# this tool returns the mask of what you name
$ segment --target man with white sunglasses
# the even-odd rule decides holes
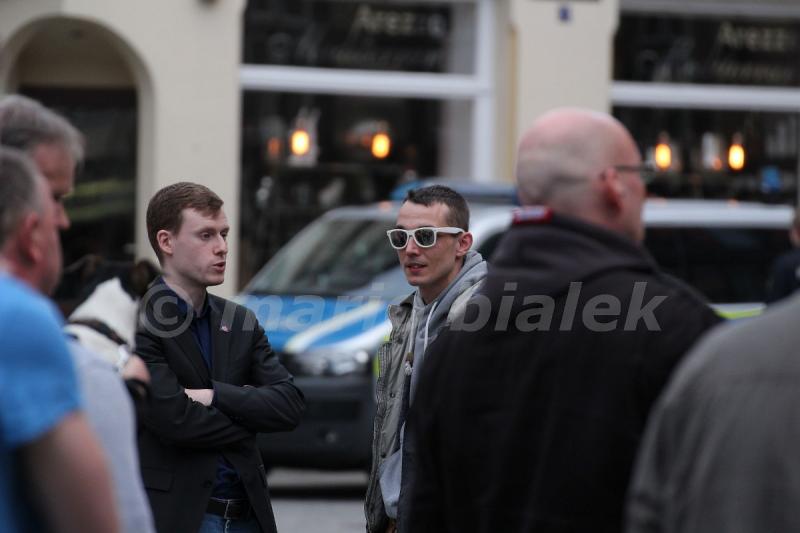
[[[396,249],[407,281],[417,289],[399,304],[390,306],[388,312],[392,327],[390,338],[379,350],[380,371],[377,387],[377,408],[372,453],[372,467],[365,506],[368,532],[373,533],[403,531],[404,514],[403,493],[407,481],[402,478],[403,464],[413,460],[413,451],[404,446],[404,426],[406,412],[415,395],[419,370],[424,360],[425,351],[442,329],[463,313],[468,300],[481,284],[487,273],[487,266],[480,254],[470,249],[473,239],[469,229],[469,207],[461,195],[446,186],[437,185],[409,191],[398,213],[396,228],[388,231],[389,245]]]

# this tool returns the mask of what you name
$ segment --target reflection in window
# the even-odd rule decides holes
[[[800,139],[800,121],[797,114],[741,111],[615,107],[614,113],[632,132],[646,158],[661,169],[648,187],[650,193],[657,196],[676,197],[718,198],[794,203],[797,192],[798,147]]]

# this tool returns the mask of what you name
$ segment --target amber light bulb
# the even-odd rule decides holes
[[[655,147],[654,152],[654,163],[659,170],[668,170],[672,165],[672,149],[669,143],[669,136],[665,133],[661,133],[658,138],[658,142]]]
[[[308,132],[299,128],[292,133],[290,142],[291,150],[294,155],[301,156],[307,154],[310,150],[310,137]]]
[[[391,148],[391,138],[385,133],[378,133],[373,136],[371,147],[371,151],[373,156],[378,159],[384,159],[389,155]]]
[[[737,171],[744,169],[746,159],[745,150],[743,146],[742,134],[736,133],[733,137],[731,145],[728,152],[728,164],[731,169]]]

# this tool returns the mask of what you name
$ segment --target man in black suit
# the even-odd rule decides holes
[[[296,426],[305,407],[302,393],[292,384],[292,376],[280,365],[252,311],[206,292],[206,288],[223,283],[226,264],[228,225],[220,197],[202,185],[182,182],[161,189],[150,201],[146,215],[148,235],[164,273],[143,299],[135,350],[144,359],[151,374],[151,404],[139,439],[142,473],[158,531],[165,533],[220,532],[233,525],[237,531],[276,532],[276,528],[269,500],[265,471],[256,443],[256,433],[292,430]]]

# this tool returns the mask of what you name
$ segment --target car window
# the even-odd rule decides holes
[[[313,223],[279,252],[255,277],[247,290],[254,293],[281,294],[340,295],[357,292],[371,294],[376,297],[393,296],[397,292],[407,292],[409,286],[403,282],[399,288],[386,286],[388,282],[376,283],[376,279],[385,279],[384,274],[399,266],[395,250],[388,243],[386,231],[394,226],[391,220],[322,218]]]
[[[281,250],[255,277],[248,287],[249,292],[269,294],[306,294],[327,296],[358,295],[393,300],[407,295],[410,289],[398,264],[396,252],[387,243],[385,232],[393,227],[393,221],[370,218],[323,217],[313,223]],[[778,255],[790,248],[786,229],[695,227],[648,227],[645,245],[663,269],[694,287],[713,303],[764,302],[770,267]],[[490,259],[505,231],[488,234],[476,248],[486,259]]]
[[[663,270],[691,285],[713,303],[764,302],[770,269],[776,257],[790,248],[786,230],[778,229],[691,227],[671,228],[650,227],[647,231],[645,246]],[[498,232],[487,237],[478,247],[478,251],[489,261],[505,232]]]
[[[648,228],[645,244],[659,265],[666,271],[690,284],[715,303],[764,302],[767,279],[770,267],[777,256],[789,248],[787,233],[784,229],[718,228],[695,227],[691,228]]]

